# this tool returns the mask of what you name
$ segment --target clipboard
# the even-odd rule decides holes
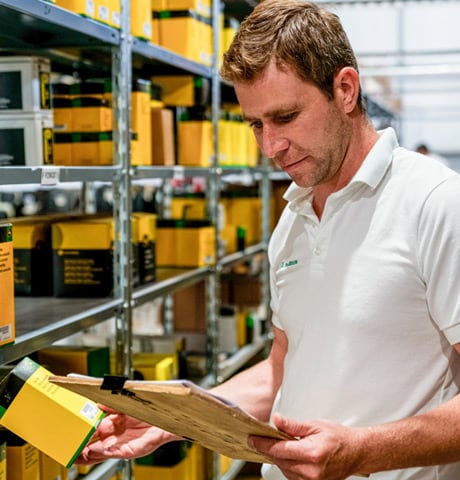
[[[153,381],[127,380],[123,377],[107,375],[104,379],[71,374],[67,376],[50,376],[49,381],[71,390],[96,402],[133,417],[200,444],[204,447],[232,458],[258,463],[270,463],[270,459],[248,447],[247,441],[249,434],[283,440],[288,440],[293,438],[266,423],[258,420],[237,406],[209,392],[189,380]]]

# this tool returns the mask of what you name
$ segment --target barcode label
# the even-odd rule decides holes
[[[90,420],[94,420],[97,416],[99,412],[98,406],[93,403],[87,402],[83,407],[81,410],[81,415],[82,415]]]
[[[12,326],[10,325],[5,325],[7,326],[0,327],[0,341],[4,341],[12,338]]]

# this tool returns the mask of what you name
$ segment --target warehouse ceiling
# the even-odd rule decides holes
[[[435,150],[448,156],[457,158],[460,170],[460,80],[460,0],[338,0],[334,1],[316,0],[339,15],[358,58],[364,90],[377,101],[394,112],[402,145],[412,148],[419,142],[427,143]],[[260,0],[225,0],[225,12],[241,21],[258,4]]]

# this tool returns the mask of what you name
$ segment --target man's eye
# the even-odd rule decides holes
[[[296,114],[295,113],[285,114],[287,115],[278,116],[277,119],[278,123],[288,123],[294,119]]]
[[[261,129],[262,127],[262,122],[258,121],[255,121],[250,123],[250,127],[254,129]]]

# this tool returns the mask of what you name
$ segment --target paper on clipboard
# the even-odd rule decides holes
[[[106,376],[104,379],[77,375],[51,376],[49,381],[71,390],[106,406],[196,442],[207,448],[231,458],[260,463],[265,463],[271,461],[261,454],[249,448],[247,442],[249,434],[279,439],[288,439],[292,438],[268,424],[258,420],[235,405],[210,393],[188,380],[158,381],[145,381],[127,380],[122,377]]]

